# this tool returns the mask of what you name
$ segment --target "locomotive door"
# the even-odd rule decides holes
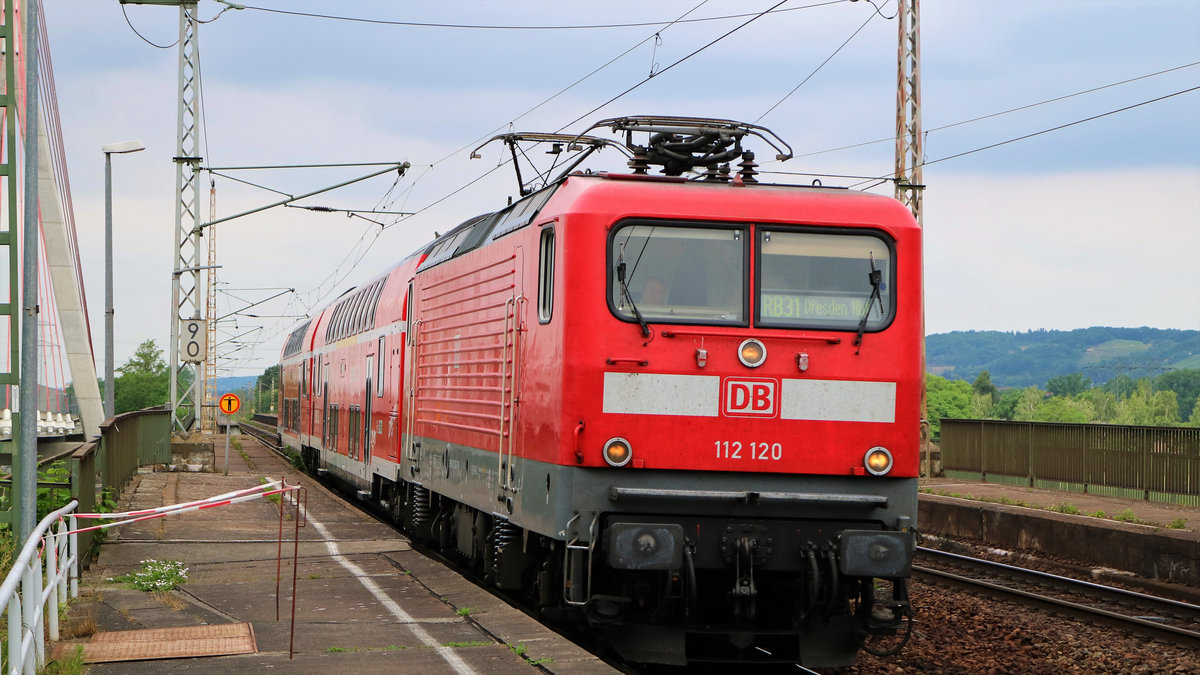
[[[514,250],[513,269],[513,295],[505,302],[504,329],[502,338],[501,417],[501,429],[498,465],[501,490],[516,493],[519,489],[515,459],[518,410],[520,398],[521,346],[522,321],[524,301],[522,292],[523,272],[523,249],[519,246]],[[511,513],[511,501],[509,507]]]

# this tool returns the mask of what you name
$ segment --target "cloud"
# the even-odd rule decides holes
[[[1069,329],[1097,325],[1200,329],[1200,286],[1196,274],[1196,251],[1200,251],[1200,170],[1168,167],[1006,177],[978,175],[928,175],[925,207],[927,331],[982,330]]]

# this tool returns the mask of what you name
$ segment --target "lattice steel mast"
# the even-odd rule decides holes
[[[895,172],[895,197],[909,207],[918,223],[922,224],[922,211],[921,207],[923,186],[922,170],[923,150],[919,62],[920,62],[919,0],[898,0],[899,38]]]
[[[919,0],[898,0],[899,37],[898,60],[896,149],[895,160],[895,198],[910,209],[916,221],[923,227],[923,136],[921,116]],[[928,436],[926,387],[923,380],[920,389],[921,431],[921,452],[925,459],[925,476],[931,476],[933,472],[931,449]],[[924,291],[922,286],[922,309],[920,337],[920,373],[924,381],[926,370]]]
[[[196,412],[197,388],[199,384],[197,363],[203,360],[204,353],[194,360],[185,360],[180,352],[181,321],[201,319],[201,273],[204,267],[201,263],[199,169],[200,162],[198,116],[199,94],[199,54],[195,0],[179,0],[180,18],[177,125],[178,143],[174,161],[176,165],[176,190],[174,268],[172,280],[172,310],[169,353],[170,373],[169,382],[174,431],[187,431]]]

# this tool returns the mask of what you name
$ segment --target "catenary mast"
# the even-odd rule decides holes
[[[898,0],[898,20],[899,29],[896,144],[894,181],[896,199],[909,208],[918,224],[923,225],[923,141],[920,82],[920,59],[919,0]],[[926,388],[922,381],[921,390],[921,444],[926,464],[925,475],[932,475],[932,461],[928,437]],[[926,369],[924,297],[922,288],[922,312],[920,337],[920,371],[924,379]]]

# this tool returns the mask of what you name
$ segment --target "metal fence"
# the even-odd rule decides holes
[[[100,462],[104,487],[118,494],[128,485],[140,466],[159,464],[169,464],[171,460],[170,433],[171,429],[171,412],[163,408],[151,408],[119,415],[100,424],[101,438]]]
[[[946,475],[988,481],[1200,506],[1200,428],[1154,427],[1096,424],[1077,424],[943,419],[941,429],[942,462]]]
[[[100,427],[101,434],[98,440],[82,444],[69,456],[71,499],[77,500],[80,513],[95,513],[106,492],[115,499],[124,489],[141,466],[171,463],[170,433],[171,411],[160,408],[153,408],[123,414],[105,421]],[[95,540],[94,532],[79,533],[79,549],[84,563],[90,558]]]

